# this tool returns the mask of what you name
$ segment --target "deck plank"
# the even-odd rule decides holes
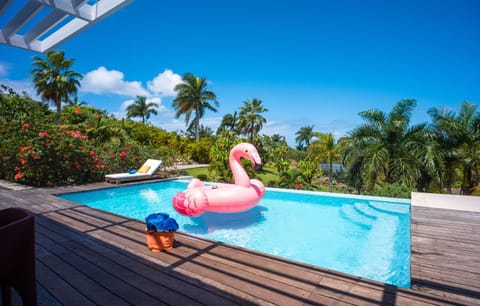
[[[204,290],[199,289],[195,286],[186,284],[171,276],[147,261],[134,256],[128,256],[124,250],[120,250],[99,242],[93,239],[84,238],[82,234],[76,233],[74,231],[62,230],[62,234],[71,237],[67,245],[76,250],[84,256],[88,258],[96,258],[96,265],[105,266],[109,266],[109,271],[113,271],[123,279],[129,279],[140,290],[147,291],[150,295],[154,296],[170,304],[174,302],[186,305],[196,305],[195,298],[202,295],[217,304],[228,305],[230,304],[227,299],[219,298],[214,294],[210,294]],[[46,232],[54,233],[61,227],[41,220],[39,225],[46,228],[42,230]]]
[[[145,246],[144,224],[134,220],[73,203],[53,196],[54,194],[104,188],[118,188],[109,184],[102,183],[76,186],[10,191],[0,190],[0,208],[19,207],[28,209],[36,214],[36,244],[37,282],[41,292],[38,296],[45,303],[76,305],[166,304],[183,305],[356,305],[480,305],[480,230],[480,213],[418,207],[412,207],[411,244],[412,289],[401,288],[253,251],[195,237],[181,233],[176,234],[175,248],[166,252],[152,253]]]
[[[473,212],[457,211],[417,207],[413,207],[412,212],[412,271],[411,275],[413,289],[447,299],[453,303],[472,305],[479,304],[480,300],[479,286],[480,282],[480,262],[478,256],[480,252],[480,245],[477,234],[480,230],[480,214]],[[423,225],[417,228],[418,223]]]
[[[37,259],[36,264],[36,275],[37,281],[52,296],[63,305],[96,305],[93,301],[87,298],[83,295],[80,292],[64,279],[59,276],[59,275],[54,271],[60,267],[49,267],[44,264],[41,260]],[[43,301],[38,301],[40,305]]]

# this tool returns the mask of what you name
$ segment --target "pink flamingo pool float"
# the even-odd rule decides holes
[[[229,157],[229,162],[234,178],[234,184],[225,184],[210,186],[205,186],[199,179],[193,179],[184,192],[179,192],[173,199],[173,205],[176,211],[183,215],[190,216],[198,216],[206,211],[217,212],[239,212],[247,210],[255,206],[265,194],[265,187],[261,181],[254,179],[250,179],[243,166],[240,162],[241,158],[249,159],[253,164],[255,169],[261,168],[261,161],[257,149],[252,144],[246,143],[240,143],[231,150]]]

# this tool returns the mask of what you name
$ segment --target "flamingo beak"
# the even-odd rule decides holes
[[[258,153],[254,153],[250,155],[250,159],[253,164],[255,172],[261,169],[262,167],[262,162],[260,156],[259,157]]]

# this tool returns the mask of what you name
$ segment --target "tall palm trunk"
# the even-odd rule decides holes
[[[197,112],[195,120],[195,126],[196,130],[195,132],[196,142],[198,142],[200,137],[199,132],[200,128],[199,130],[199,123],[200,117]]]
[[[56,124],[60,124],[61,114],[61,98],[58,93],[57,95],[54,102],[56,107],[56,113],[55,120]]]
[[[332,159],[329,159],[329,174],[328,172],[329,180],[329,192],[332,192],[333,190],[333,163]]]
[[[461,188],[461,192],[462,194],[467,195],[471,194],[472,190],[472,169],[470,165],[465,165],[463,169],[463,180]]]

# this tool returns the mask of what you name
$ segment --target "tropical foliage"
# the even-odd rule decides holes
[[[262,106],[262,101],[254,97],[251,101],[249,100],[244,101],[244,105],[240,109],[238,127],[242,134],[247,135],[250,142],[251,143],[255,144],[254,137],[261,130],[263,126],[266,122],[266,118],[261,115],[263,113],[269,110]]]
[[[204,115],[207,109],[216,113],[219,105],[215,94],[211,91],[207,89],[207,82],[206,78],[201,78],[197,77],[191,73],[185,73],[182,78],[183,82],[175,86],[175,89],[178,93],[173,102],[173,106],[176,111],[175,115],[178,119],[181,115],[185,115],[186,126],[189,125],[192,113],[195,113],[192,127],[195,131],[196,141],[198,141],[200,137],[200,120]]]
[[[66,59],[63,51],[52,50],[47,53],[45,58],[34,56],[33,68],[31,72],[34,85],[38,94],[39,94],[44,101],[50,101],[55,105],[57,110],[56,118],[57,124],[60,120],[62,102],[68,102],[70,99],[70,95],[77,93],[82,75],[70,69],[74,63],[74,59]]]
[[[344,162],[350,166],[350,171],[360,171],[353,176],[360,176],[365,185],[366,190],[371,190],[378,184],[382,185],[396,183],[403,184],[412,189],[416,187],[416,181],[419,177],[419,167],[425,164],[427,158],[425,152],[426,124],[410,125],[411,113],[416,104],[415,100],[402,100],[397,103],[389,114],[376,109],[361,112],[360,117],[365,120],[364,124],[352,131],[349,136],[349,141],[344,154]],[[425,169],[429,171],[434,169]]]
[[[50,51],[45,58],[34,57],[32,77],[36,89],[43,101],[51,101],[58,109],[53,113],[46,104],[34,100],[25,93],[20,94],[5,85],[1,85],[0,98],[0,178],[29,185],[44,186],[101,181],[106,173],[123,172],[136,168],[148,158],[162,159],[164,166],[175,172],[176,164],[193,162],[209,164],[207,171],[198,174],[203,180],[232,182],[229,164],[229,151],[235,144],[246,141],[254,143],[261,156],[264,168],[256,173],[247,160],[243,163],[250,176],[264,178],[266,186],[337,192],[350,192],[387,196],[408,197],[413,190],[469,194],[478,185],[480,165],[480,114],[476,105],[465,101],[458,112],[440,108],[429,109],[431,123],[411,124],[411,118],[417,102],[412,99],[398,100],[389,113],[373,108],[359,113],[363,123],[349,132],[347,136],[336,139],[332,133],[315,131],[314,126],[302,126],[295,134],[296,148],[289,147],[284,136],[279,134],[267,135],[260,133],[268,121],[264,115],[268,110],[257,97],[246,101],[232,114],[226,114],[216,132],[210,127],[199,123],[207,110],[215,112],[220,105],[214,93],[207,88],[208,80],[186,73],[175,89],[178,93],[173,102],[176,117],[185,115],[186,131],[169,132],[147,123],[151,115],[157,115],[158,104],[147,101],[146,96],[139,96],[127,109],[126,119],[118,119],[104,111],[91,107],[84,101],[79,102],[76,93],[81,75],[71,70],[73,59],[65,59],[62,51]],[[141,122],[134,122],[130,118],[142,118]]]
[[[323,134],[324,133],[313,133],[316,138],[312,143],[308,145],[308,156],[313,156],[312,160],[316,166],[319,163],[326,163],[328,166],[328,180],[329,192],[333,192],[333,173],[334,171],[333,164],[339,161],[340,157],[339,148],[336,142],[332,133]]]
[[[433,124],[432,124],[436,139],[436,151],[441,161],[441,168],[445,184],[450,194],[452,184],[455,178],[455,165],[458,165],[461,169],[462,176],[461,181],[461,191],[469,193],[477,182],[478,184],[480,159],[480,113],[477,112],[477,105],[467,101],[462,104],[458,114],[445,109],[435,108],[428,111],[432,118]]]
[[[158,103],[152,102],[147,102],[147,100],[145,96],[137,96],[135,101],[131,104],[127,106],[127,118],[137,117],[141,117],[142,118],[142,122],[144,125],[149,118],[150,118],[151,114],[157,115]]]
[[[314,125],[310,125],[312,126],[304,126],[300,128],[300,130],[295,133],[296,137],[295,140],[297,143],[297,149],[300,150],[305,150],[309,147],[310,143],[314,136]]]
[[[226,130],[232,131],[238,134],[239,133],[238,126],[239,120],[237,111],[236,111],[232,114],[228,114],[224,115],[217,131],[218,135],[221,131]]]

